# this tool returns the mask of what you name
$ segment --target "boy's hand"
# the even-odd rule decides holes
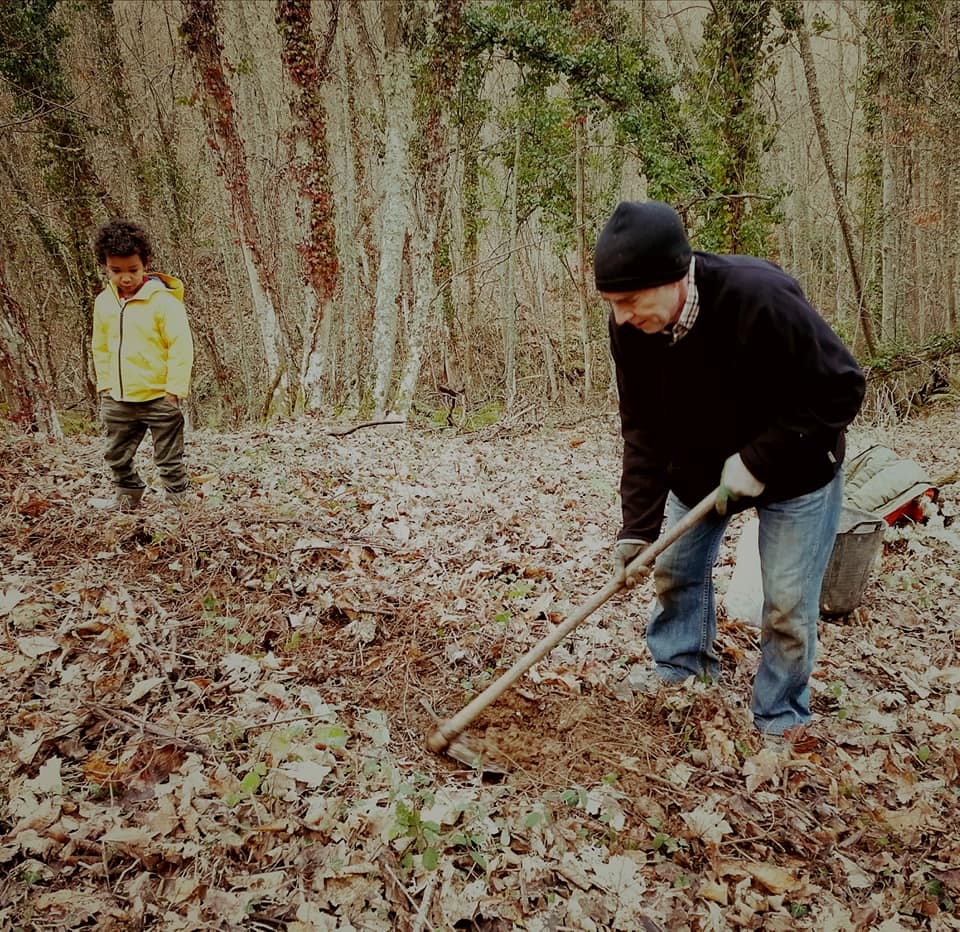
[[[179,407],[179,401],[178,396],[170,393],[165,393],[165,398],[168,402],[176,407]]]

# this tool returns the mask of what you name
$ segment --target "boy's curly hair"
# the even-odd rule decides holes
[[[94,246],[95,255],[99,264],[104,266],[107,256],[123,257],[137,255],[141,258],[144,266],[148,266],[153,256],[153,249],[149,235],[143,227],[136,223],[125,219],[115,219],[101,227],[97,234]]]

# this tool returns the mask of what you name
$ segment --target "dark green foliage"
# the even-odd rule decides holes
[[[602,2],[585,11],[558,0],[503,1],[469,6],[463,15],[467,56],[504,56],[519,65],[521,77],[515,113],[522,129],[521,208],[544,207],[549,222],[556,232],[569,234],[573,227],[574,121],[579,120],[611,120],[618,144],[632,151],[640,161],[650,196],[676,202],[690,200],[700,188],[700,174],[692,159],[680,110],[672,92],[672,79],[639,38],[631,33],[622,13]],[[512,152],[511,140],[503,140],[502,149]]]
[[[551,229],[566,239],[557,248],[569,247],[573,223],[573,195],[575,176],[573,121],[575,117],[569,99],[548,97],[545,87],[529,83],[520,88],[514,106],[501,111],[502,132],[497,151],[504,162],[509,165],[514,159],[515,141],[511,126],[519,125],[522,129],[518,180],[518,214],[521,221],[539,208]]]
[[[12,90],[15,111],[24,116],[31,128],[39,132],[39,165],[45,186],[54,197],[66,228],[61,240],[55,237],[52,224],[45,226],[41,240],[58,263],[64,250],[70,254],[74,265],[82,318],[86,322],[89,317],[89,302],[100,287],[95,264],[89,251],[87,238],[92,226],[95,203],[106,193],[100,190],[86,156],[85,139],[88,129],[71,107],[72,93],[57,56],[57,50],[68,33],[56,17],[58,0],[0,0],[0,72]]]
[[[70,97],[56,55],[56,50],[67,34],[66,29],[54,21],[53,15],[59,0],[0,0],[0,72],[8,81],[16,92],[14,105],[20,114],[43,113],[52,106],[65,103]]]
[[[479,151],[481,130],[490,112],[491,104],[482,94],[485,69],[477,58],[468,58],[463,60],[453,105],[452,119],[458,128],[464,165],[463,200],[465,251],[467,256],[475,257],[479,235],[482,229]]]
[[[771,0],[714,0],[705,22],[699,70],[692,78],[688,106],[692,115],[691,124],[696,126],[696,147],[698,158],[708,179],[707,198],[695,207],[701,224],[696,233],[699,246],[724,252],[769,254],[769,242],[783,193],[763,186],[760,155],[773,142],[773,133],[765,123],[756,98],[757,85],[766,77],[771,57],[785,39],[769,40]]]
[[[69,106],[71,95],[57,55],[57,49],[67,34],[66,29],[54,19],[58,0],[1,0],[0,13],[0,72],[8,81],[14,93],[14,107],[16,112],[36,120],[42,131],[42,152],[46,182],[52,193],[69,198],[77,192],[78,175],[81,169],[77,151],[82,151],[84,129]]]

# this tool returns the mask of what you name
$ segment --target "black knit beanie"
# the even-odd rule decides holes
[[[687,274],[691,256],[691,249],[680,217],[672,207],[661,201],[625,202],[619,204],[598,237],[594,254],[594,269],[596,288],[603,292],[627,292],[650,288],[680,280]]]

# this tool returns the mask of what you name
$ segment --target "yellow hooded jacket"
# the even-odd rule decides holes
[[[161,397],[166,393],[182,397],[188,393],[193,357],[193,343],[183,299],[184,290],[182,281],[176,277],[150,272],[147,279],[133,297],[123,300],[112,282],[97,297],[94,304],[92,346],[98,393],[107,390],[118,401],[143,402]]]

